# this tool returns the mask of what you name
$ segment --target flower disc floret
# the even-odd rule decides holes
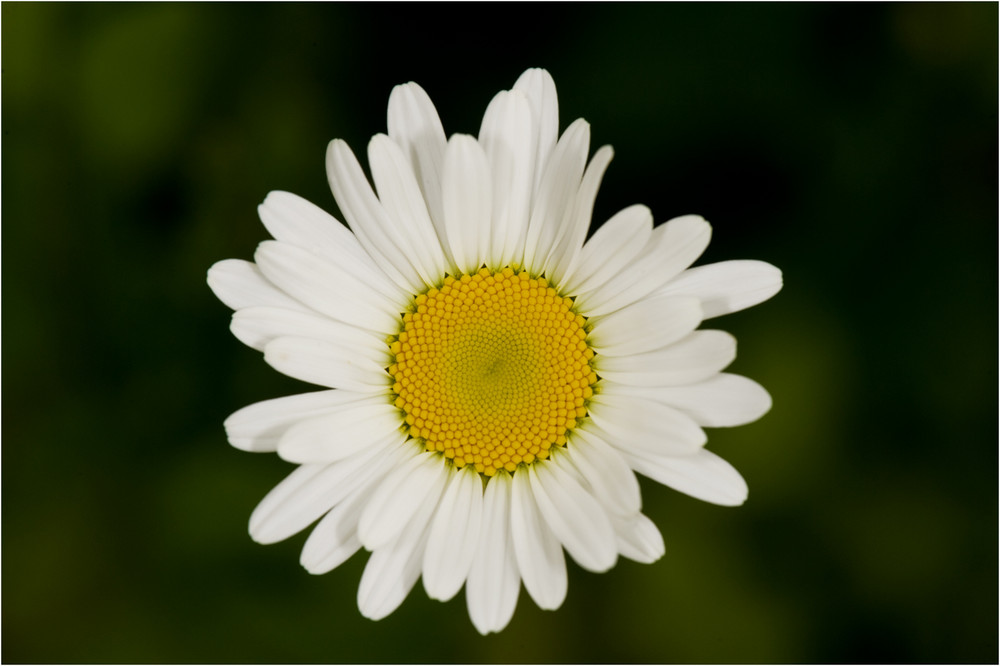
[[[508,267],[496,272],[483,268],[474,275],[446,278],[440,289],[433,288],[415,297],[413,311],[404,314],[402,331],[389,344],[395,360],[388,370],[394,379],[395,405],[403,410],[411,437],[423,440],[426,450],[441,452],[459,468],[473,464],[478,472],[492,477],[501,467],[512,472],[520,465],[547,458],[554,447],[565,445],[566,435],[585,414],[597,377],[590,364],[595,352],[587,345],[586,319],[573,311],[573,301],[562,296],[544,280]]]

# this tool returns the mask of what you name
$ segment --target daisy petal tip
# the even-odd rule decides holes
[[[282,541],[267,532],[265,517],[259,507],[252,513],[248,523],[248,533],[252,540],[257,543],[263,545],[269,545]]]
[[[373,135],[368,144],[369,157],[373,151],[384,151],[388,149],[386,142],[393,142],[386,134],[381,133]],[[371,157],[369,158],[371,162]]]
[[[400,97],[407,96],[413,96],[418,95],[427,96],[426,91],[416,82],[411,81],[399,84],[393,87],[390,93],[389,102],[390,107],[394,105],[394,100],[398,103]]]
[[[773,406],[773,401],[772,397],[768,391],[762,387],[760,387],[760,392],[759,403],[757,407],[758,414],[750,422],[758,420],[770,412]]]
[[[744,289],[753,289],[752,298],[747,306],[759,304],[768,300],[780,292],[784,287],[783,271],[779,268],[768,262],[756,260],[739,260],[735,262],[744,266],[744,270],[747,274],[743,285]]]
[[[325,568],[319,567],[313,562],[308,562],[300,560],[300,566],[308,573],[315,576],[324,574],[328,572]]]
[[[729,260],[690,268],[661,290],[661,295],[682,294],[696,296],[702,300],[706,319],[741,311],[770,299],[783,288],[783,275],[781,270],[767,262],[755,260]]]
[[[280,368],[290,359],[291,355],[287,348],[287,344],[281,339],[270,341],[264,348],[264,359],[270,365],[281,372]]]
[[[217,280],[219,273],[224,270],[225,264],[228,260],[220,260],[211,265],[206,272],[206,280],[211,288],[213,284]]]
[[[525,70],[519,77],[515,84],[515,88],[529,88],[535,86],[542,88],[551,88],[554,92],[555,88],[555,83],[553,77],[547,69],[538,67],[533,67]]]
[[[268,192],[263,201],[258,206],[258,211],[266,207],[268,208],[280,205],[294,199],[298,199],[297,196],[286,191],[280,190],[273,190]]]
[[[763,300],[766,300],[780,292],[784,285],[783,278],[783,271],[779,268],[767,262],[761,262],[763,271],[771,273],[772,283],[771,289],[774,289],[769,295],[765,296]]]
[[[726,498],[722,498],[715,503],[720,506],[737,507],[744,505],[748,499],[748,488],[745,484],[740,488],[733,489],[733,493]]]
[[[690,235],[695,236],[700,236],[704,235],[711,236],[712,230],[712,226],[705,218],[700,215],[694,214],[688,214],[668,220],[667,224],[685,228]]]
[[[509,623],[509,619],[501,624],[498,622],[491,622],[469,618],[472,622],[473,626],[480,635],[485,637],[491,634],[498,634],[504,630]]]
[[[206,283],[219,300],[234,311],[247,306],[258,300],[274,299],[274,289],[260,273],[259,269],[253,262],[237,259],[225,259],[215,263],[207,270]]]
[[[734,474],[727,486],[721,490],[718,496],[707,500],[719,506],[734,507],[738,507],[743,505],[747,502],[749,493],[748,485],[743,477],[734,470]]]
[[[355,156],[347,143],[342,139],[337,138],[330,141],[327,146],[326,155],[326,161],[328,177],[333,179],[333,175],[341,172],[341,162],[349,155],[351,159]]]

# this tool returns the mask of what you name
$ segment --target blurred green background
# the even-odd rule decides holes
[[[998,657],[997,258],[997,4],[423,5],[2,4],[3,662],[996,662]],[[471,628],[462,596],[446,604],[429,601],[419,584],[398,612],[377,624],[360,617],[354,601],[364,555],[321,577],[308,576],[296,561],[305,535],[265,548],[248,539],[245,522],[256,502],[292,468],[274,456],[244,454],[226,445],[221,421],[239,406],[307,389],[275,372],[228,333],[229,311],[207,290],[204,271],[219,258],[249,258],[265,233],[254,208],[272,188],[296,192],[335,212],[323,169],[326,142],[341,136],[362,155],[370,135],[385,131],[385,105],[392,85],[415,79],[433,96],[448,132],[476,132],[488,100],[530,66],[547,66],[559,86],[562,127],[581,115],[592,123],[594,146],[612,143],[617,153],[597,202],[598,222],[631,203],[647,203],[660,221],[694,211],[714,223],[714,241],[701,263],[736,258],[765,259],[784,269],[786,289],[762,307],[710,322],[737,335],[741,352],[731,370],[759,380],[774,396],[773,412],[749,427],[710,431],[710,445],[748,478],[751,499],[740,510],[711,506],[643,480],[644,507],[663,532],[668,553],[651,567],[624,561],[605,576],[571,567],[569,596],[558,612],[540,612],[524,592],[507,631],[484,639]]]

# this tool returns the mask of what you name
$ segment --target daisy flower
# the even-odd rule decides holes
[[[648,564],[660,558],[665,549],[658,528],[642,513],[638,473],[709,503],[740,505],[748,488],[736,469],[706,449],[705,427],[735,426],[756,420],[771,407],[769,394],[752,380],[721,371],[735,358],[736,340],[724,331],[698,329],[704,320],[755,305],[778,292],[781,271],[760,261],[730,261],[690,268],[709,243],[711,227],[701,216],[685,215],[655,226],[650,209],[636,204],[611,217],[587,240],[595,197],[613,151],[603,146],[589,159],[589,124],[578,119],[559,136],[556,88],[547,71],[532,68],[490,102],[478,135],[446,135],[430,97],[415,83],[399,85],[389,95],[388,134],[375,135],[367,147],[373,188],[350,148],[340,139],[330,143],[326,157],[328,180],[347,225],[294,194],[272,191],[258,208],[261,220],[274,239],[261,242],[252,261],[219,261],[208,272],[208,283],[220,300],[234,310],[231,331],[280,372],[325,389],[257,403],[236,412],[224,422],[230,444],[245,451],[272,452],[299,466],[261,501],[250,518],[249,533],[258,543],[275,543],[315,524],[302,550],[301,564],[314,575],[330,571],[362,548],[371,552],[356,595],[361,614],[383,619],[400,605],[420,577],[428,596],[446,602],[464,587],[470,620],[480,633],[500,632],[512,618],[522,584],[539,608],[557,609],[567,594],[566,552],[586,571],[607,572],[620,556]]]

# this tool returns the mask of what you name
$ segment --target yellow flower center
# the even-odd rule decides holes
[[[459,467],[471,464],[481,473],[492,477],[501,467],[513,472],[519,464],[547,458],[553,446],[565,445],[567,432],[587,413],[586,405],[597,377],[589,364],[594,354],[586,342],[585,318],[573,312],[573,300],[561,297],[543,278],[532,279],[527,273],[505,268],[494,273],[483,267],[478,273],[456,279],[448,275],[440,289],[433,288],[415,297],[415,310],[404,315],[403,329],[389,344],[395,360],[388,370],[394,381],[395,405],[403,410],[411,437],[423,440],[427,450],[441,452]]]

